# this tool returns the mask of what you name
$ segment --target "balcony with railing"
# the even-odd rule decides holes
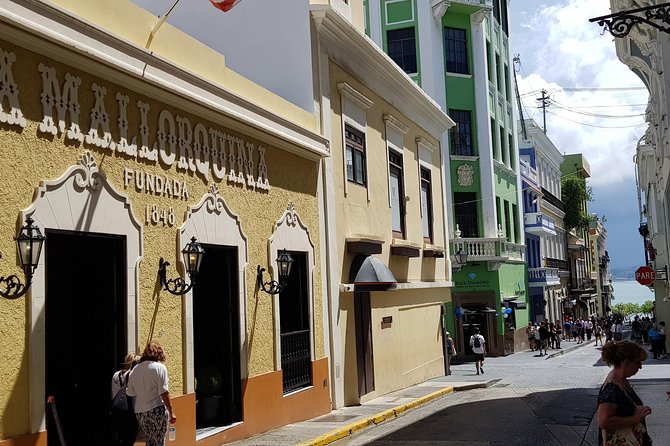
[[[581,250],[585,249],[585,242],[583,238],[576,235],[573,230],[569,233],[568,234],[568,239],[567,243],[568,245],[568,249],[575,251]]]
[[[557,268],[528,268],[528,279],[530,287],[543,287],[559,285],[560,284],[559,269]]]
[[[569,266],[567,261],[565,260],[558,259],[552,258],[547,257],[545,261],[546,265],[546,267],[551,268],[556,268],[560,270],[558,271],[569,271]]]
[[[525,231],[530,234],[541,236],[556,235],[555,223],[554,219],[540,212],[536,212],[532,213],[525,213],[524,216]]]
[[[488,266],[491,271],[498,269],[502,263],[521,263],[525,262],[525,246],[509,242],[503,238],[462,238],[458,237],[451,240],[451,250],[452,254],[461,251],[468,252],[468,262],[488,262]]]
[[[520,173],[525,177],[532,183],[536,185],[538,184],[538,177],[537,170],[530,165],[530,164],[523,160],[519,160],[520,168]]]

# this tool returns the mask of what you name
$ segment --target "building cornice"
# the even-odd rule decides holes
[[[353,75],[378,95],[382,97],[403,114],[410,117],[427,132],[438,138],[455,124],[432,98],[427,94],[378,47],[368,37],[361,33],[348,21],[328,5],[311,5],[311,15],[317,32],[329,58]]]

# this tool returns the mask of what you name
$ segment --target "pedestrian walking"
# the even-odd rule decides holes
[[[598,400],[599,445],[611,446],[616,445],[643,446],[652,446],[652,441],[646,430],[645,418],[651,414],[651,408],[644,406],[641,400],[632,387],[628,379],[639,371],[647,355],[646,351],[634,342],[628,341],[606,343],[602,348],[602,361],[612,368],[600,389]]]
[[[650,342],[651,346],[651,350],[653,354],[653,359],[659,359],[659,355],[662,349],[661,346],[661,333],[659,324],[653,323],[651,327],[648,331],[648,335]]]
[[[558,320],[555,324],[555,348],[557,349],[561,349],[562,333],[562,328],[561,324]]]
[[[447,364],[446,376],[451,375],[450,365],[453,357],[457,356],[457,353],[454,340],[451,337],[448,331],[444,333],[446,337],[447,355]]]
[[[667,341],[666,330],[665,322],[661,321],[660,323],[659,321],[659,326],[661,334],[661,339],[660,343],[661,347],[661,354],[662,359],[666,359],[667,358],[667,354],[666,341]]]
[[[539,356],[543,356],[547,354],[547,346],[549,339],[549,328],[545,322],[542,322],[538,330],[540,339],[539,349],[540,353]]]
[[[593,335],[594,325],[592,320],[588,319],[583,323],[583,325],[586,335],[586,339],[590,341]]]
[[[571,333],[572,328],[572,324],[570,320],[569,319],[564,322],[563,326],[564,332],[564,339],[569,342],[572,338],[572,331]]]
[[[584,326],[582,318],[579,318],[573,326],[576,330],[576,334],[575,339],[576,339],[578,344],[581,344],[584,340]]]
[[[528,321],[528,324],[526,328],[526,332],[529,345],[531,351],[535,351],[535,329],[532,323]]]
[[[130,397],[135,397],[135,412],[138,423],[145,433],[146,439],[146,446],[164,446],[165,437],[167,432],[168,422],[174,424],[177,419],[173,410],[169,393],[168,378],[168,372],[166,366],[162,363],[167,359],[161,345],[152,341],[145,349],[141,357],[140,363],[133,369],[128,382],[127,393]]]
[[[621,341],[623,336],[623,325],[621,320],[619,319],[618,318],[612,326],[613,340],[616,341]]]
[[[596,323],[596,324],[594,328],[595,344],[596,348],[598,346],[598,342],[600,342],[600,346],[604,345],[603,344],[602,336],[603,332],[603,328],[600,322]]]
[[[134,398],[127,399],[126,388],[131,371],[139,361],[140,357],[134,353],[128,353],[125,357],[121,369],[114,373],[111,382],[111,394],[112,406],[110,412],[111,418],[112,444],[115,446],[132,446],[137,436],[138,426],[133,408]]]
[[[470,346],[472,347],[473,353],[475,358],[476,374],[484,373],[483,364],[485,356],[486,348],[486,344],[484,336],[481,335],[479,328],[474,328],[474,334],[470,338]]]

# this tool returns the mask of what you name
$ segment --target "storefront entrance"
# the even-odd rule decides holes
[[[110,386],[112,374],[118,369],[127,351],[126,309],[126,237],[122,236],[79,232],[47,230],[45,249],[46,288],[45,309],[45,343],[46,377],[44,401],[50,396],[54,396],[64,436],[68,446],[103,444],[110,436],[108,411],[111,399]],[[49,445],[60,445],[52,411],[47,406],[47,440]]]
[[[198,278],[193,293],[194,369],[196,381],[196,429],[203,429],[228,425],[242,420],[242,407],[240,361],[239,316],[238,298],[239,294],[238,273],[238,254],[237,247],[203,244],[206,253],[203,258]]]

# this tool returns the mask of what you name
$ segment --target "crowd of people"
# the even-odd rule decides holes
[[[539,356],[547,355],[547,349],[561,349],[561,341],[577,342],[577,345],[595,338],[595,347],[603,346],[603,337],[606,338],[604,342],[621,341],[623,337],[624,321],[620,316],[610,316],[599,318],[594,317],[586,318],[567,319],[563,322],[551,322],[546,319],[538,323],[529,322],[526,331],[531,351],[539,351]],[[649,351],[653,353],[654,359],[665,359],[667,355],[666,346],[666,335],[665,322],[655,322],[652,318],[635,316],[631,324],[631,341],[639,345],[646,344],[650,345]]]

